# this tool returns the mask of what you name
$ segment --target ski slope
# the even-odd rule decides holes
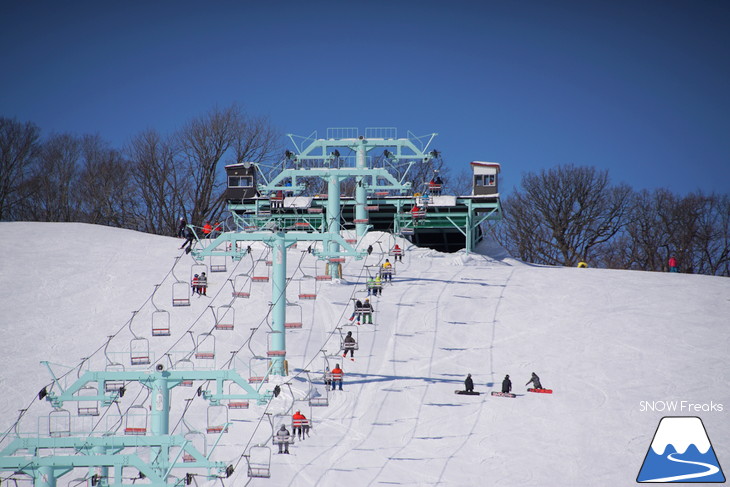
[[[487,254],[444,254],[397,240],[406,250],[392,283],[373,302],[375,324],[356,327],[359,345],[354,362],[338,357],[345,373],[344,390],[330,392],[328,408],[310,408],[304,399],[313,387],[322,395],[323,354],[339,350],[339,327],[349,323],[353,297],[364,298],[366,266],[381,264],[395,240],[390,234],[372,233],[358,243],[361,249],[372,243],[376,251],[364,260],[347,259],[341,282],[318,283],[316,301],[298,301],[298,288],[314,289],[314,275],[324,270],[302,246],[288,251],[290,317],[301,312],[302,329],[286,331],[289,377],[272,379],[267,388],[281,382],[282,394],[268,405],[228,411],[231,425],[212,456],[237,467],[224,485],[239,486],[247,484],[245,453],[255,444],[270,444],[272,418],[275,430],[298,409],[314,422],[310,438],[291,446],[290,455],[271,455],[271,479],[253,479],[248,485],[305,486],[453,485],[569,486],[633,484],[662,415],[701,416],[721,465],[730,465],[730,391],[727,386],[727,351],[730,347],[730,279],[692,275],[533,266],[513,260],[485,246],[478,250]],[[215,360],[196,361],[196,368],[235,368],[246,377],[253,354],[265,356],[271,284],[251,283],[251,299],[232,298],[232,283],[238,274],[266,273],[267,248],[253,243],[253,258],[227,264],[227,272],[209,272],[208,297],[192,297],[191,307],[171,307],[172,279],[189,280],[193,259],[178,250],[181,240],[86,224],[0,223],[3,232],[1,269],[7,285],[0,289],[0,328],[6,346],[0,371],[0,427],[6,433],[23,409],[28,410],[15,431],[22,434],[42,429],[52,408],[34,397],[52,378],[40,361],[49,361],[56,373],[70,370],[69,379],[75,378],[74,365],[101,371],[110,360],[125,361],[134,335],[148,339],[152,354],[167,364],[193,351],[195,338],[212,329],[216,307],[229,304],[236,310],[234,331],[215,330]],[[207,405],[192,387],[172,390],[171,428],[176,433],[205,430]],[[724,405],[723,411],[642,411],[641,401],[676,401]],[[171,337],[151,337],[150,317],[155,308],[171,312]],[[119,411],[132,404],[150,405],[143,388],[129,388]],[[553,394],[527,394],[525,384],[534,370]],[[507,373],[511,376],[516,399],[491,397]],[[97,428],[119,429],[121,412],[105,411]],[[454,395],[470,372],[480,396]],[[58,481],[64,486],[87,473],[79,469]],[[197,485],[222,485],[197,476]],[[81,429],[89,427],[81,417],[75,425]],[[216,435],[206,435],[210,447]]]

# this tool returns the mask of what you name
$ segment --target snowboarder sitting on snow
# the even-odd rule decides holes
[[[474,385],[471,376],[470,372],[464,382],[466,392],[473,392],[474,388]]]
[[[533,384],[534,389],[543,389],[539,378],[536,374],[536,373],[532,372],[532,374],[531,379],[525,384],[527,385],[531,383]]]
[[[351,331],[348,331],[347,335],[344,339],[343,348],[344,350],[343,357],[346,357],[349,350],[351,358],[354,358],[354,350],[356,346],[356,341],[353,337]]]
[[[502,383],[502,388],[501,392],[504,393],[510,393],[512,388],[511,380],[509,379],[509,375],[506,375],[505,378]]]
[[[279,454],[286,453],[284,454],[289,454],[288,446],[291,438],[289,431],[286,429],[285,425],[281,425],[280,430],[276,433],[275,438],[275,442],[279,447]]]

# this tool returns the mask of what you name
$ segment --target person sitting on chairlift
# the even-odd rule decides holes
[[[352,331],[348,331],[347,335],[344,339],[343,347],[344,349],[343,357],[346,357],[349,350],[351,358],[354,358],[354,352],[356,344],[356,341],[352,335]]]

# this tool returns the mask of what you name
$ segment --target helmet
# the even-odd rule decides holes
[[[347,336],[351,336],[352,334],[352,332],[350,331],[348,331]]]
[[[285,425],[282,424],[280,430],[284,430],[286,429]]]
[[[297,409],[296,414],[300,414],[300,411],[298,410]]]
[[[366,297],[365,302],[369,302],[369,298],[367,298]]]
[[[199,275],[197,274],[195,274],[194,277],[199,277]]]

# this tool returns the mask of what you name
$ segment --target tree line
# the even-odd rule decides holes
[[[0,116],[0,221],[82,222],[130,229],[157,234],[174,235],[179,217],[185,217],[191,224],[202,225],[203,221],[220,219],[225,211],[224,192],[226,181],[221,165],[247,161],[261,162],[281,153],[280,135],[266,118],[250,116],[240,106],[233,105],[223,108],[216,108],[185,123],[172,134],[162,134],[152,129],[137,133],[123,149],[114,148],[98,135],[51,134],[42,138],[40,128],[31,122],[24,122]]]
[[[625,184],[611,184],[608,171],[594,168],[565,165],[523,175],[519,188],[502,200],[505,220],[494,229],[495,237],[513,256],[525,261],[538,264],[574,266],[583,261],[594,267],[656,271],[664,271],[671,256],[676,257],[681,272],[726,276],[730,276],[730,197],[726,194],[707,194],[697,191],[681,196],[664,189],[637,191]]]

